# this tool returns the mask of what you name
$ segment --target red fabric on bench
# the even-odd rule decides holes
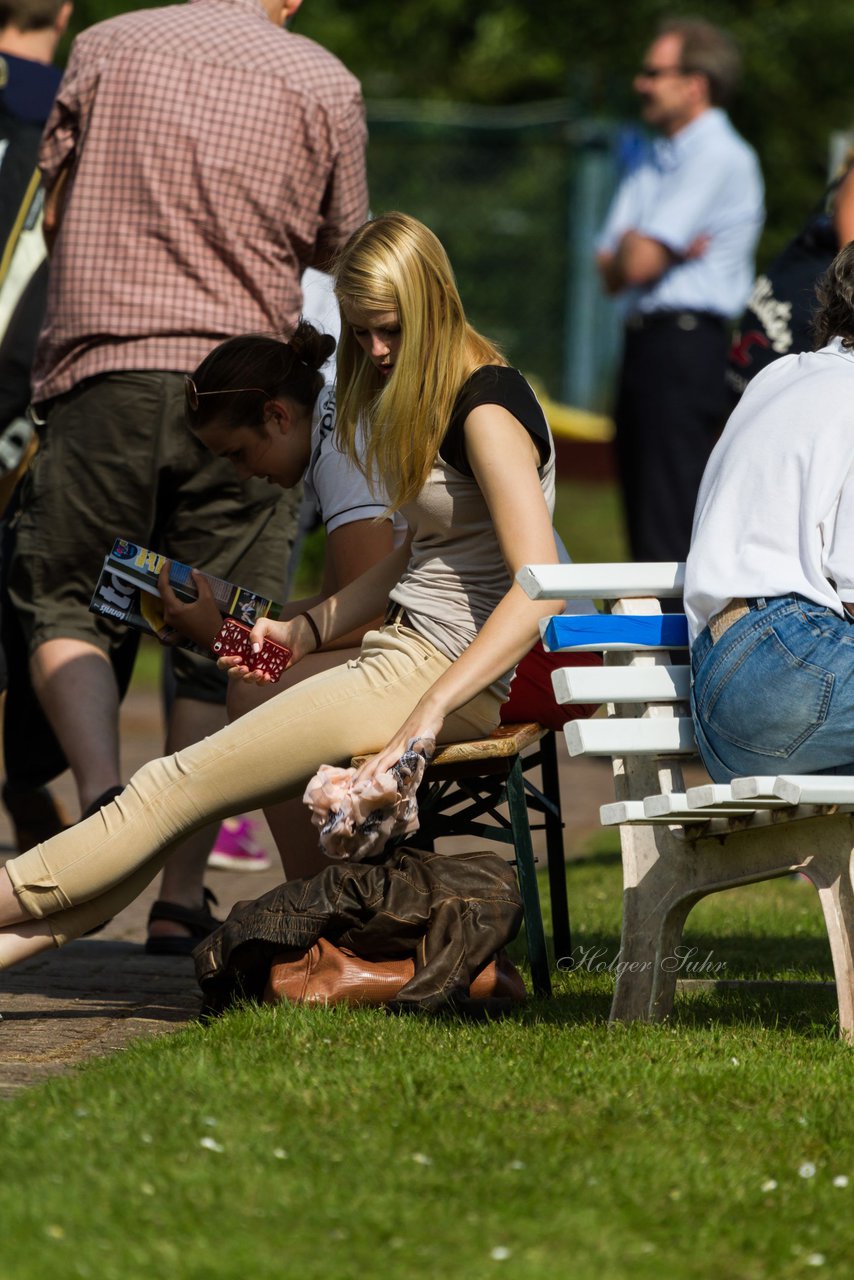
[[[554,730],[560,730],[568,721],[591,716],[597,708],[595,704],[559,705],[555,699],[550,674],[558,668],[572,666],[602,666],[601,654],[591,652],[571,653],[549,653],[539,640],[519,664],[510,687],[509,699],[501,707],[501,722],[507,724],[535,722]]]

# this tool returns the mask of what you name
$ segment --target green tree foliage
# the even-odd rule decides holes
[[[362,79],[368,97],[435,98],[482,103],[516,103],[534,98],[569,97],[581,115],[632,120],[637,114],[630,79],[661,17],[680,9],[666,0],[610,0],[607,4],[581,0],[408,0],[394,1],[306,0],[297,20],[298,29],[335,49]],[[736,124],[758,150],[767,182],[768,221],[762,256],[772,253],[795,231],[820,194],[827,174],[829,134],[848,128],[854,119],[850,73],[845,56],[854,45],[854,9],[849,0],[826,0],[819,8],[800,0],[700,0],[681,11],[704,16],[732,31],[743,48],[746,71],[743,88],[732,112]]]
[[[294,28],[336,52],[362,80],[368,99],[421,98],[484,104],[515,103],[557,97],[571,100],[580,117],[635,120],[636,110],[631,78],[661,16],[681,9],[667,0],[428,0],[304,0]],[[829,133],[848,128],[854,119],[849,69],[844,56],[854,45],[854,9],[849,0],[826,0],[818,7],[799,0],[689,0],[684,11],[707,17],[732,31],[743,47],[746,67],[745,84],[732,112],[736,124],[759,151],[768,188],[768,218],[763,257],[779,247],[796,229],[820,194],[827,173]],[[125,9],[141,6],[129,0],[76,0],[75,30]]]

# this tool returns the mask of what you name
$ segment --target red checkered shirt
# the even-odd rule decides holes
[[[322,265],[368,214],[364,107],[358,82],[333,55],[312,41],[273,25],[259,0],[191,0],[185,5],[129,13],[90,28],[78,36],[43,139],[40,162],[49,189],[67,162],[73,164],[51,266],[48,310],[34,365],[33,400],[41,403],[95,374],[129,369],[192,370],[216,342],[242,332],[288,332],[300,314],[302,269]]]

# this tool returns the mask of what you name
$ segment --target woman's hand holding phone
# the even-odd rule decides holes
[[[248,633],[249,650],[218,654],[218,665],[227,671],[230,678],[260,685],[273,683],[266,661],[261,656],[266,645],[271,643],[287,651],[288,657],[282,670],[289,669],[315,648],[314,639],[306,623],[298,618],[286,621],[276,621],[265,617],[257,621]]]
[[[267,678],[266,682],[277,683],[291,659],[291,650],[266,637],[260,647],[251,642],[251,628],[232,617],[226,616],[211,646],[212,652],[219,658],[237,658],[241,666],[253,674],[260,674]]]

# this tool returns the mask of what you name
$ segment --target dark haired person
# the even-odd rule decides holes
[[[384,613],[384,624],[366,633],[358,658],[299,682],[200,742],[138,771],[120,795],[96,815],[7,863],[0,871],[0,969],[79,935],[137,896],[180,840],[212,819],[300,794],[321,763],[339,764],[370,754],[359,775],[368,781],[399,760],[415,737],[443,742],[480,737],[496,728],[514,669],[537,639],[539,619],[554,610],[549,602],[530,601],[514,577],[521,565],[558,561],[551,517],[554,499],[554,445],[541,408],[526,381],[466,319],[447,254],[427,227],[404,214],[388,214],[363,225],[349,238],[336,262],[335,283],[343,320],[338,362],[337,444],[371,482],[381,483],[392,507],[403,514],[409,529],[405,542],[349,585],[291,621],[259,620],[250,637],[260,648],[266,635],[291,649],[291,665]],[[261,686],[267,677],[223,656],[231,679]],[[273,444],[286,415],[262,395],[261,414],[269,416]],[[273,474],[271,444],[251,464],[255,475]],[[189,408],[204,390],[195,380]],[[212,399],[229,400],[223,388]]]
[[[303,322],[288,344],[262,335],[237,336],[214,348],[188,381],[187,423],[205,447],[229,461],[239,476],[259,475],[288,490],[303,482],[303,510],[309,508],[326,529],[321,590],[315,597],[288,601],[280,616],[291,620],[346,586],[402,543],[408,530],[401,515],[389,511],[386,495],[377,493],[335,442],[335,389],[316,372],[332,345],[332,339]],[[259,686],[230,682],[228,697],[229,716],[233,719],[297,683],[358,656],[360,640],[369,628],[366,624],[306,656],[274,685]],[[327,863],[318,847],[317,831],[299,797],[265,809],[288,881],[312,874]],[[220,626],[219,610],[200,579],[200,602],[184,605],[171,591],[166,570],[160,583],[168,622],[203,646],[208,644]],[[194,946],[202,930],[187,941]]]
[[[323,269],[367,212],[364,106],[358,82],[329,51],[282,26],[299,9],[301,0],[191,0],[187,3],[129,12],[92,26],[76,38],[39,153],[46,189],[45,229],[52,247],[47,313],[34,364],[32,398],[47,423],[36,466],[27,479],[9,574],[10,595],[26,634],[33,685],[74,774],[82,813],[120,790],[117,686],[109,659],[123,631],[87,611],[93,585],[111,538],[120,535],[276,599],[282,589],[299,496],[255,479],[239,482],[225,460],[212,457],[185,428],[183,374],[227,336],[253,331],[290,334],[301,313],[301,275],[308,265]],[[225,683],[214,665],[183,650],[175,655],[176,690],[166,738],[170,751],[216,731],[224,721]],[[215,923],[197,890],[215,833],[202,833],[166,866],[159,900],[176,908],[152,922],[151,936],[185,945],[188,932],[177,913],[209,928]]]
[[[409,531],[401,514],[389,511],[387,495],[370,482],[337,444],[335,391],[331,384],[322,386],[315,369],[331,339],[314,332],[312,325],[302,324],[287,345],[259,334],[233,338],[214,349],[189,379],[188,425],[207,448],[230,461],[240,476],[260,475],[287,489],[304,480],[305,497],[326,529],[323,579],[319,593],[313,598],[288,601],[280,618],[299,619],[380,561],[405,540]],[[600,660],[593,654],[546,654],[539,641],[520,663],[500,712],[503,723],[535,720],[555,728],[594,709],[582,706],[562,707],[555,701],[550,675],[557,665],[592,665]],[[358,657],[359,645],[370,626],[363,625],[305,656],[274,685],[231,681],[227,704],[232,720],[309,677]],[[312,875],[327,864],[305,806],[298,797],[265,808],[288,881]],[[220,626],[219,610],[200,579],[200,601],[185,605],[171,591],[164,568],[161,587],[168,622],[201,645],[208,645]],[[355,436],[355,456],[364,454],[364,436]],[[556,534],[560,559],[569,558]]]
[[[625,322],[624,352],[615,412],[617,459],[632,555],[639,560],[683,560],[687,552],[696,495],[704,466],[725,413],[725,372],[729,342],[728,320],[741,312],[754,282],[754,250],[763,222],[763,186],[756,155],[732,127],[725,110],[740,77],[740,56],[729,35],[704,21],[684,19],[665,22],[648,50],[634,82],[645,123],[662,135],[642,151],[620,184],[598,242],[597,262],[605,291],[621,299]]]
[[[52,61],[72,14],[71,0],[1,0],[0,5],[0,516],[4,515],[36,448],[33,424],[26,415],[30,399],[31,368],[39,329],[43,320],[47,290],[47,262],[42,227],[44,196],[37,164],[39,142],[62,76]],[[26,726],[11,750],[7,735],[6,778],[2,798],[12,817],[21,849],[61,829],[65,819],[41,777],[42,745],[46,730],[40,708],[30,688],[22,689],[17,674],[26,663],[14,619],[5,606],[0,654],[0,689],[8,689],[4,721]],[[12,537],[7,525],[4,531],[2,557],[7,560]],[[15,668],[11,683],[7,667]]]
[[[818,351],[782,356],[751,380],[712,454],[701,485],[686,575],[685,604],[691,634],[692,706],[700,751],[713,780],[724,782],[737,775],[854,773],[854,416],[854,242],[840,252],[819,285]]]
[[[72,12],[71,0],[1,0],[0,5],[0,262],[0,442],[10,423],[24,415],[30,400],[30,369],[44,309],[47,281],[45,252],[41,231],[42,194],[37,163],[39,141],[61,79],[61,72],[52,65],[58,43],[67,28]],[[12,449],[0,450],[0,475],[14,470]],[[8,488],[3,487],[3,497],[8,501]]]
[[[854,238],[854,147],[849,147],[816,207],[811,210],[803,226],[756,279],[745,309],[733,333],[726,376],[731,411],[751,378],[780,355],[812,350],[815,344],[814,320],[816,284],[840,249]]]

